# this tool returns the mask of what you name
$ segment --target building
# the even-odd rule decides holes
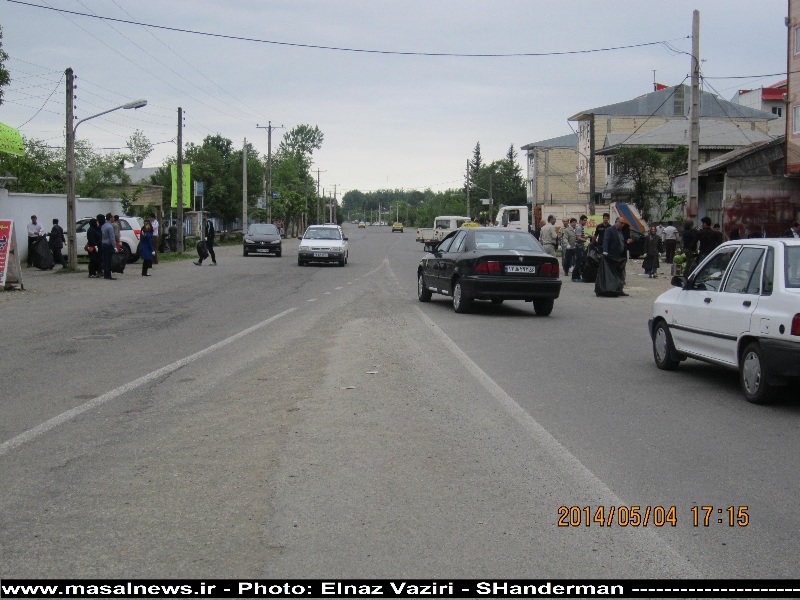
[[[577,171],[578,193],[583,202],[601,203],[606,170],[605,157],[596,155],[602,149],[609,134],[642,134],[673,121],[688,122],[691,100],[691,87],[686,85],[678,85],[658,90],[628,101],[581,111],[567,119],[578,124],[578,167]],[[779,118],[771,113],[730,102],[708,92],[701,92],[700,103],[700,120],[708,119],[723,120],[743,129],[767,133],[769,122]]]
[[[520,148],[526,151],[527,165],[527,200],[529,204],[560,204],[577,202],[578,196],[577,184],[575,175],[577,162],[576,156],[577,140],[577,134],[571,134],[525,145]]]
[[[771,113],[779,118],[770,122],[768,133],[774,137],[783,136],[785,131],[787,80],[784,79],[772,85],[750,90],[740,90],[730,99],[733,103]]]

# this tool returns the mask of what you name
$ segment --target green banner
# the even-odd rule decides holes
[[[17,129],[0,123],[0,152],[6,153],[18,156],[25,156],[24,146],[22,138]]]
[[[190,164],[182,164],[182,204],[184,208],[191,208],[191,187]],[[171,204],[171,208],[177,208],[177,164],[171,164],[172,187]]]

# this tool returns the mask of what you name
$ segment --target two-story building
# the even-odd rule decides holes
[[[578,201],[578,191],[576,177],[576,168],[577,134],[571,134],[525,145],[520,148],[526,151],[527,165],[527,199],[529,204],[557,204],[574,203]]]

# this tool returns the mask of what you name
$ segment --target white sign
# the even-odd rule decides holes
[[[491,201],[491,199],[482,199],[480,200],[483,205],[489,205]]]

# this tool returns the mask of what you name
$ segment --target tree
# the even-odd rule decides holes
[[[481,154],[480,146],[480,142],[477,142],[475,147],[473,151],[473,157],[471,161],[468,161],[470,171],[469,172],[470,180],[473,182],[483,166],[483,162]]]
[[[130,178],[124,171],[124,155],[117,153],[102,154],[97,152],[87,142],[82,142],[80,147],[76,148],[76,173],[75,190],[77,196],[94,197],[117,196],[119,192],[117,191],[118,187],[130,184]]]
[[[126,145],[130,152],[128,157],[131,162],[138,164],[144,161],[153,151],[153,145],[141,130],[136,129],[127,140]]]
[[[658,203],[663,192],[663,173],[662,169],[663,161],[661,153],[651,147],[635,146],[623,146],[614,156],[615,175],[617,187],[629,181],[632,185],[632,201],[646,221],[650,221],[652,208]]]
[[[47,194],[55,194],[64,193],[66,186],[66,169],[65,154],[49,147],[44,141],[23,138],[25,156],[17,156],[0,152],[0,174],[15,177],[16,181],[8,182],[7,187],[9,191],[17,192]]]
[[[303,125],[298,125],[284,135],[279,145],[278,154],[296,154],[307,160],[310,166],[310,159],[314,151],[320,149],[324,138],[324,136],[317,126]]]
[[[3,98],[3,87],[7,86],[10,82],[10,73],[5,67],[5,62],[9,57],[7,53],[2,48],[2,26],[0,26],[0,105],[2,104]]]

